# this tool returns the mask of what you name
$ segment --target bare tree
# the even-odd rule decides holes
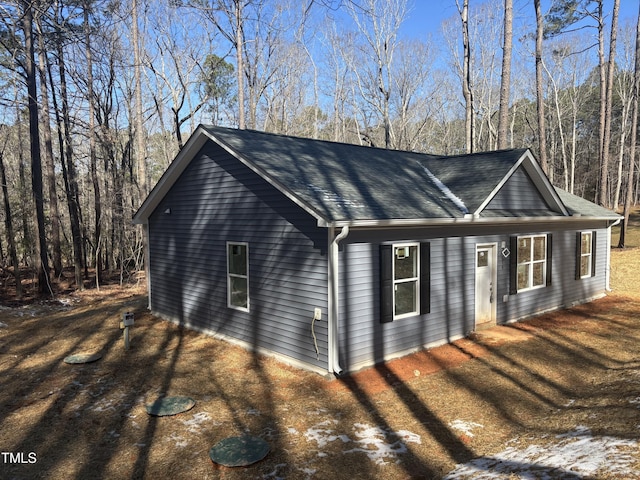
[[[8,141],[8,132],[0,149],[0,180],[2,188],[4,204],[5,226],[9,253],[13,269],[13,273],[16,285],[16,296],[19,300],[22,296],[22,287],[20,271],[20,267],[17,254],[15,242],[15,235],[13,227],[13,220],[11,207],[9,197],[7,179],[4,161],[4,154]],[[0,133],[4,133],[7,126],[0,124]]]
[[[47,77],[47,52],[45,42],[45,33],[42,27],[42,15],[38,15],[35,24],[38,31],[38,41],[39,45],[38,54],[39,60],[40,92],[42,137],[44,142],[43,157],[45,177],[48,188],[49,209],[50,213],[49,217],[51,237],[50,239],[54,273],[56,277],[62,273],[63,265],[62,261],[61,240],[60,236],[61,230],[60,216],[57,193],[57,183],[55,171],[49,101],[49,81]]]
[[[499,111],[498,135],[497,144],[499,149],[507,148],[508,144],[509,105],[510,97],[510,86],[511,68],[513,13],[513,0],[504,0],[504,18],[503,41],[503,51]]]
[[[460,7],[458,0],[456,0],[462,26],[463,44],[464,51],[463,56],[462,88],[465,101],[465,147],[467,153],[472,153],[474,149],[474,141],[473,96],[471,84],[471,50],[469,30],[468,7],[468,0],[463,0],[463,6]]]
[[[632,106],[632,118],[629,154],[629,165],[625,201],[623,211],[623,220],[621,224],[618,248],[624,248],[630,213],[634,187],[634,168],[636,152],[637,132],[638,117],[639,113],[640,79],[640,7],[636,27],[635,52],[635,63],[633,83]]]
[[[406,0],[366,0],[361,6],[354,3],[348,3],[347,7],[351,17],[356,24],[359,34],[364,39],[364,44],[361,48],[362,57],[365,61],[352,66],[357,77],[362,98],[377,114],[381,122],[384,133],[384,140],[385,148],[393,148],[391,113],[390,109],[393,84],[393,75],[392,68],[394,56],[398,43],[397,37],[398,31],[406,16],[407,11]]]
[[[89,21],[91,4],[91,0],[84,0],[83,7],[83,26],[84,34],[87,75],[87,93],[89,108],[88,112],[89,120],[88,128],[89,144],[90,173],[94,196],[94,212],[95,224],[92,251],[92,255],[95,260],[96,276],[96,286],[98,289],[102,275],[102,264],[100,256],[100,246],[102,239],[102,206],[100,194],[100,183],[98,178],[95,115],[95,100],[93,76],[93,60],[91,38],[91,29]]]
[[[600,164],[600,185],[598,199],[600,205],[607,206],[610,202],[608,191],[608,175],[610,150],[611,134],[612,100],[613,96],[613,84],[615,68],[615,58],[617,35],[617,29],[620,0],[614,0],[610,39],[610,44],[609,55],[605,70],[604,58],[601,55],[601,74],[606,70],[606,83],[601,80],[601,89],[604,88],[604,97],[601,92],[601,101],[604,100],[601,110],[601,139]],[[603,0],[598,0],[599,24],[599,41],[602,51],[604,42],[603,41],[602,27],[603,21],[602,6]]]
[[[537,114],[538,124],[538,150],[539,160],[542,170],[547,174],[549,170],[547,157],[546,132],[544,104],[543,75],[543,52],[544,22],[540,4],[540,0],[534,0],[534,4],[536,20],[536,44],[535,51],[536,83]]]
[[[142,201],[148,192],[147,182],[146,149],[144,124],[142,94],[141,74],[142,68],[140,38],[138,26],[138,0],[132,0],[131,8],[132,36],[131,40],[133,45],[134,61],[133,65],[135,84],[135,125],[137,178],[140,200]]]
[[[27,82],[30,135],[31,169],[32,187],[36,210],[36,220],[38,240],[38,262],[37,266],[38,278],[38,290],[42,293],[50,291],[49,278],[49,270],[45,224],[44,203],[41,156],[38,107],[37,100],[37,85],[34,42],[33,37],[33,4],[28,0],[21,0],[22,27],[24,35],[25,49],[24,68]]]

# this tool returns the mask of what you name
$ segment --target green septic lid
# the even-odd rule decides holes
[[[263,459],[268,453],[270,449],[269,445],[261,438],[245,435],[242,436],[226,438],[218,443],[210,449],[209,454],[212,461],[216,463],[227,467],[246,466],[257,462]]]
[[[95,353],[91,354],[87,353],[85,354],[77,354],[68,356],[64,358],[64,362],[68,364],[77,364],[90,363],[98,360],[103,357],[101,353]]]
[[[192,398],[184,396],[174,396],[172,397],[167,397],[158,399],[152,403],[146,405],[146,410],[149,415],[158,416],[168,416],[178,414],[189,410],[195,406],[196,402]]]

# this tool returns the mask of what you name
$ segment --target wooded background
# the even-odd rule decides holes
[[[426,32],[418,38],[402,35],[402,24],[414,13],[409,0],[17,0],[0,2],[0,177],[3,198],[0,258],[5,283],[10,275],[21,297],[21,272],[33,272],[39,292],[48,292],[66,267],[73,267],[75,288],[82,288],[89,277],[98,283],[104,273],[118,273],[123,281],[144,266],[143,232],[131,224],[131,217],[199,122],[388,148],[447,154],[530,146],[554,185],[626,214],[638,201],[636,138],[638,87],[638,20],[619,22],[619,0],[491,1],[448,0],[455,14],[443,22],[439,32]]]

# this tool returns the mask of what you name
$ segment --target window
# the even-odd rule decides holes
[[[545,286],[547,283],[547,235],[534,235],[532,236],[521,236],[517,237],[517,292],[521,291]]]
[[[595,253],[596,231],[587,231],[585,232],[578,232],[576,239],[576,278],[577,280],[590,277],[595,275]]]
[[[410,243],[388,244],[380,246],[381,323],[385,323],[407,317],[429,313],[430,309],[430,242],[421,243],[414,242]]]
[[[228,307],[249,311],[249,304],[248,243],[235,243],[227,242],[227,281],[228,303]]]
[[[393,291],[394,301],[394,319],[417,314],[419,310],[419,244],[406,244],[402,245],[393,245],[394,256],[393,261],[393,281],[394,287]]]

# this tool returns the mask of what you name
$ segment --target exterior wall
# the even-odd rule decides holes
[[[520,166],[513,174],[487,206],[485,210],[504,210],[517,211],[522,210],[526,211],[537,210],[546,210],[551,211],[532,181],[524,169]]]
[[[467,227],[450,228],[445,232],[437,229],[381,230],[377,231],[353,230],[345,240],[340,256],[340,351],[342,367],[346,370],[353,370],[430,345],[448,342],[472,332],[475,326],[475,274],[476,244],[497,243],[497,323],[504,323],[525,318],[538,313],[590,300],[605,293],[607,246],[608,231],[605,225],[577,225],[570,230],[558,230],[556,225],[540,225],[532,230],[525,225],[509,227],[483,227],[484,231]],[[429,241],[431,264],[431,300],[429,313],[386,323],[380,323],[380,286],[379,247],[382,242]],[[550,286],[510,295],[510,276],[509,259],[500,254],[503,247],[509,248],[511,235],[521,234],[541,234],[552,233],[552,281]],[[594,277],[575,280],[576,233],[582,230],[597,230],[596,273]]]
[[[195,157],[149,218],[150,291],[151,307],[154,313],[189,327],[233,339],[254,350],[267,350],[289,357],[291,362],[327,369],[327,229],[318,228],[314,218],[289,200],[280,192],[213,142],[209,142]],[[227,279],[226,246],[227,242],[249,242],[249,282],[250,312],[227,307]],[[323,321],[315,322],[314,329],[321,356],[317,359],[311,326],[315,307],[321,308]]]

